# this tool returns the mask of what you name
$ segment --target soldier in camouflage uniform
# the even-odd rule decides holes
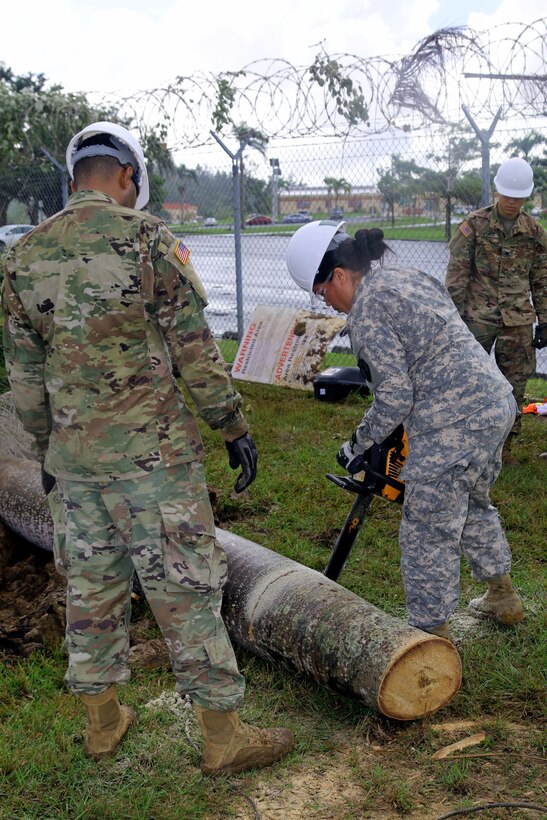
[[[137,211],[148,201],[148,181],[142,148],[126,128],[110,123],[94,123],[75,136],[67,149],[67,165],[75,182],[66,208],[34,229],[8,254],[3,285],[6,363],[16,408],[26,430],[34,436],[54,523],[56,565],[67,578],[67,683],[87,706],[86,752],[95,759],[114,752],[136,715],[118,702],[116,686],[129,681],[128,630],[132,577],[135,570],[168,646],[178,692],[191,696],[205,740],[202,768],[207,772],[235,771],[271,763],[292,748],[292,734],[286,729],[260,730],[240,722],[237,712],[245,687],[221,615],[222,590],[226,579],[226,557],[217,540],[202,464],[204,450],[197,424],[172,373],[179,373],[202,419],[225,438],[231,468],[242,467],[235,488],[239,493],[255,479],[257,455],[237,394],[204,317],[206,296],[187,249],[158,218]]]
[[[498,195],[496,204],[471,213],[461,224],[449,244],[450,256],[445,284],[462,318],[482,346],[490,353],[495,342],[495,358],[499,368],[513,386],[513,393],[519,409],[523,407],[526,383],[535,371],[534,347],[540,349],[547,344],[547,233],[537,220],[520,209],[533,190],[533,172],[526,160],[511,158],[501,165],[495,179]],[[520,432],[521,416],[520,411],[504,449],[503,459],[505,463],[515,463],[510,447],[515,436]],[[538,324],[534,339],[531,331],[537,315]]]
[[[510,580],[511,554],[496,509],[491,505],[489,492],[500,470],[502,446],[515,418],[516,408],[510,385],[461,320],[443,284],[419,270],[371,266],[373,261],[381,262],[387,249],[381,230],[359,230],[353,240],[345,231],[345,223],[315,222],[301,228],[290,241],[286,261],[295,282],[348,316],[347,329],[355,356],[375,398],[351,438],[340,450],[336,460],[353,475],[363,469],[364,454],[374,443],[381,443],[402,423],[408,437],[408,456],[401,475],[406,484],[399,538],[409,623],[426,631],[447,637],[449,617],[457,606],[459,595],[460,552],[465,553],[475,580],[488,582],[488,593],[471,603],[473,613],[509,624],[523,619],[522,603]]]

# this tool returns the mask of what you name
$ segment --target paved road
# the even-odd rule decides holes
[[[287,271],[285,257],[290,234],[273,235],[254,233],[242,235],[242,266],[244,313],[244,325],[246,326],[255,307],[260,304],[310,309],[310,301],[307,295],[294,284]],[[237,334],[236,275],[234,235],[215,235],[192,235],[187,238],[194,264],[203,281],[209,296],[210,303],[207,309],[208,320],[215,335],[221,338],[225,333]],[[388,244],[396,254],[392,262],[402,266],[415,266],[444,281],[449,254],[446,242],[389,240]],[[538,372],[547,373],[547,349],[538,354]],[[345,346],[348,342],[337,338],[333,344]]]
[[[247,320],[257,304],[310,307],[309,300],[305,293],[294,284],[287,271],[285,257],[290,235],[255,235],[242,237],[242,262],[244,313]],[[192,255],[192,259],[207,289],[211,303],[207,311],[214,331],[237,330],[234,237],[229,235],[192,236],[187,239]],[[392,240],[388,243],[397,255],[392,260],[402,266],[416,266],[439,278],[444,278],[448,257],[446,243]]]

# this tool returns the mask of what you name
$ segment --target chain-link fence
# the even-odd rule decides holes
[[[351,234],[361,227],[381,227],[399,265],[416,266],[444,281],[448,259],[447,241],[468,212],[492,200],[491,183],[485,187],[484,160],[479,139],[471,133],[459,137],[398,132],[354,139],[314,140],[300,138],[274,141],[254,149],[249,144],[236,159],[218,141],[174,155],[174,166],[163,173],[153,168],[155,191],[153,208],[190,247],[192,258],[209,294],[208,320],[216,337],[238,340],[256,305],[310,307],[309,297],[291,282],[284,259],[290,235],[306,220],[322,218],[344,219]],[[10,196],[5,215],[9,223],[36,223],[59,208],[65,195],[66,178],[60,169],[42,164],[39,168],[19,169],[20,182],[0,178],[0,199],[7,189],[18,194]],[[499,163],[513,153],[523,154],[519,147],[531,129],[507,130],[497,129],[489,147],[487,181]],[[545,223],[543,192],[540,183],[525,207]],[[537,355],[537,373],[547,374],[547,350]],[[350,350],[344,338],[337,338],[332,347],[334,353]]]

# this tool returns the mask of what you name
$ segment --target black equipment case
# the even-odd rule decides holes
[[[317,375],[313,382],[315,399],[323,401],[340,401],[346,397],[351,393],[356,393],[363,397],[367,396],[369,392],[366,382],[358,367],[335,367],[333,366],[326,369]]]

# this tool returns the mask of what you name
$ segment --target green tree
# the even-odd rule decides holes
[[[30,215],[34,215],[38,201],[42,201],[46,216],[61,208],[65,181],[61,172],[48,158],[47,153],[59,164],[64,165],[66,147],[72,135],[93,120],[115,118],[110,109],[98,109],[91,105],[83,95],[65,92],[60,85],[47,86],[44,74],[29,74],[17,77],[5,64],[0,64],[0,225],[5,223],[9,202],[15,197],[24,202]]]
[[[378,169],[380,177],[378,187],[389,213],[392,225],[394,225],[394,215],[395,203],[408,207],[414,207],[418,195],[423,195],[428,189],[431,184],[431,177],[428,173],[428,169],[420,166],[413,160],[405,160],[394,153],[391,157],[391,167],[387,169]]]
[[[531,164],[537,159],[533,154],[534,150],[540,146],[545,146],[547,143],[547,137],[539,131],[533,130],[522,137],[515,137],[507,143],[506,149],[512,153],[511,156],[521,156]]]
[[[247,196],[247,192],[248,182],[245,177],[244,152],[246,148],[252,149],[257,151],[264,157],[266,153],[266,149],[269,138],[260,131],[244,124],[240,124],[233,127],[233,132],[238,141],[240,150],[239,161],[240,189],[240,202],[241,226],[244,227]]]
[[[547,137],[539,131],[534,130],[519,138],[514,138],[507,144],[506,149],[512,153],[512,157],[516,155],[521,156],[529,162],[534,172],[534,190],[541,193],[542,206],[545,206],[547,199],[547,150],[545,147],[547,144]],[[541,146],[543,149],[542,154],[538,156],[538,150]]]
[[[67,176],[64,171],[66,147],[74,134],[93,121],[108,120],[132,127],[128,119],[122,119],[114,108],[93,106],[83,94],[68,93],[59,85],[48,85],[44,74],[17,76],[5,64],[0,64],[0,225],[5,223],[9,203],[15,197],[25,204],[32,220],[36,221],[40,201],[47,217],[61,209],[66,192]],[[150,210],[161,209],[163,202],[163,173],[171,161],[165,142],[166,127],[159,125],[142,132],[140,137],[148,163],[151,193]]]
[[[440,199],[444,201],[445,217],[445,237],[450,240],[452,229],[452,215],[454,203],[459,202],[472,209],[479,208],[482,200],[482,176],[480,167],[473,168],[465,167],[473,163],[480,163],[481,151],[480,143],[472,130],[467,126],[455,126],[446,143],[446,151],[440,154],[429,154],[428,158],[436,161],[437,169],[428,171],[427,182],[431,192],[435,192]]]
[[[481,178],[480,168],[463,170],[465,166],[476,162],[480,166],[481,147],[476,135],[467,126],[455,126],[446,143],[446,151],[440,154],[429,154],[428,158],[435,161],[437,168],[431,173],[430,180],[433,189],[450,204],[450,200],[460,200],[471,206],[479,206],[481,201],[481,194],[480,190]],[[478,200],[476,194],[476,187],[472,180],[478,180],[479,189]]]
[[[175,169],[175,165],[165,141],[167,137],[167,129],[164,124],[142,130],[140,134],[140,142],[145,154],[149,179],[150,195],[147,210],[159,216],[163,216],[163,207],[166,197],[165,177]]]
[[[338,203],[338,198],[341,193],[348,194],[351,192],[352,185],[344,178],[325,177],[324,182],[327,187],[328,208],[332,208],[331,195],[334,194],[334,207],[337,207]]]
[[[183,164],[176,167],[177,181],[177,186],[176,184],[177,191],[180,197],[181,205],[184,205],[185,199],[185,194],[188,182],[191,180],[196,182],[198,178],[196,171],[187,167]]]

